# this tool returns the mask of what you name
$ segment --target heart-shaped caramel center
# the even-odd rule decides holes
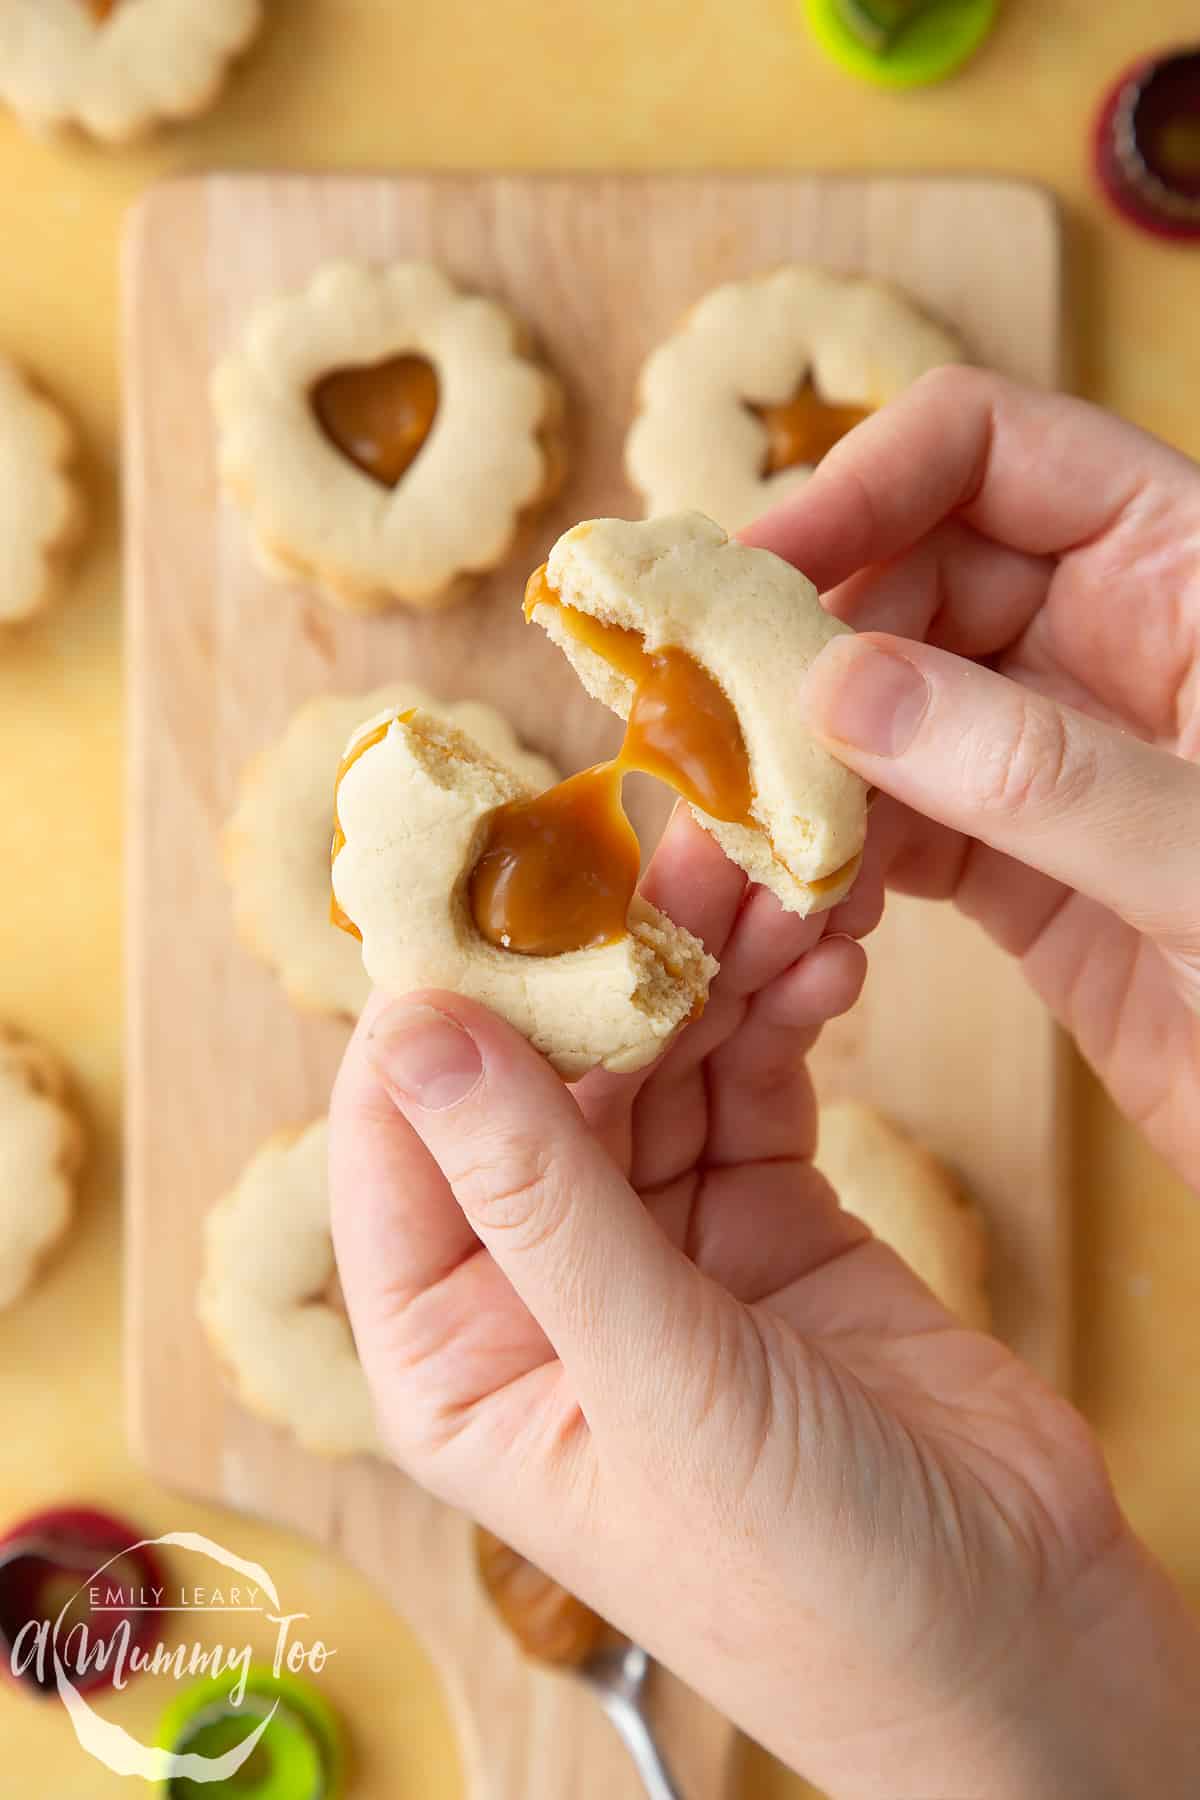
[[[394,488],[420,452],[434,423],[439,403],[439,380],[431,363],[419,355],[401,354],[374,365],[349,367],[332,371],[314,384],[310,396],[313,412],[326,438],[354,465],[383,486]]]
[[[790,400],[778,404],[766,405],[750,404],[750,410],[762,421],[767,433],[767,449],[763,475],[771,475],[798,465],[815,465],[843,437],[869,415],[871,408],[831,403],[822,397],[810,375],[800,385]]]

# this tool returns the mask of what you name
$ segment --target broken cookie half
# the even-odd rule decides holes
[[[604,518],[581,524],[561,536],[526,591],[526,613],[564,651],[587,690],[628,722],[620,763],[664,778],[689,801],[696,817],[751,879],[771,889],[785,909],[803,915],[832,907],[846,895],[858,872],[866,827],[867,785],[805,732],[800,721],[800,695],[806,670],[826,642],[849,629],[821,608],[815,587],[799,571],[769,551],[743,546],[701,513],[687,513],[640,522]]]
[[[419,709],[370,720],[351,741],[338,778],[333,870],[335,921],[361,937],[365,968],[376,985],[397,996],[425,986],[459,991],[489,1006],[521,1031],[564,1077],[574,1080],[595,1066],[630,1072],[652,1061],[687,1020],[702,1009],[716,965],[697,939],[636,896],[628,900],[618,933],[572,950],[540,955],[488,940],[474,917],[476,869],[488,850],[496,818],[537,798],[535,789],[449,724]],[[548,866],[535,879],[551,885]]]

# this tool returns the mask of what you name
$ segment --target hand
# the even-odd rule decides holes
[[[780,1755],[846,1800],[1111,1800],[1149,1793],[1172,1800],[1193,1792],[1200,1700],[1200,1651],[1180,1603],[1126,1530],[1084,1422],[996,1342],[960,1329],[896,1258],[839,1209],[811,1165],[815,1108],[802,1056],[821,1022],[854,1000],[864,961],[852,935],[873,925],[879,898],[869,874],[829,920],[796,921],[741,876],[681,810],[653,862],[646,887],[657,905],[701,936],[723,963],[706,1012],[649,1074],[589,1077],[573,1094],[503,1022],[453,994],[370,1006],[353,1039],[333,1098],[331,1160],[334,1232],[345,1295],[387,1443],[415,1478],[474,1515],[639,1640]]]
[[[818,658],[805,689],[806,723],[890,798],[872,811],[872,838],[893,888],[953,899],[1013,955],[1127,1114],[1192,1185],[1200,1187],[1200,658],[1200,468],[1160,443],[1081,402],[1021,389],[981,370],[945,369],[929,376],[842,441],[799,494],[742,535],[793,560],[822,588],[826,605],[869,637],[839,640]]]

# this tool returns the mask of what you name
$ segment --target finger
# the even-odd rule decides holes
[[[774,894],[763,886],[750,887],[722,953],[719,981],[723,992],[741,997],[756,993],[819,941],[827,915],[817,914],[803,918],[785,910]]]
[[[866,1227],[838,1206],[831,1187],[809,1161],[770,1161],[751,1171],[734,1166],[707,1171],[702,1190],[691,1207],[686,1229],[687,1250],[697,1266],[745,1304],[754,1304],[782,1291],[869,1237]]]
[[[746,892],[747,878],[743,870],[727,858],[714,838],[697,823],[687,805],[679,801],[638,887],[641,895],[675,922],[700,939],[709,953],[720,959]]]
[[[923,539],[890,560],[868,565],[823,596],[825,607],[859,631],[883,631],[931,642],[956,653],[980,658],[993,656],[1020,636],[1046,598],[1053,567],[1052,561],[995,543],[953,517],[935,526]]]
[[[1023,957],[1070,892],[1063,884],[976,839],[925,818],[886,796],[880,796],[872,821],[873,839],[886,871],[887,886],[891,890],[928,899],[951,900],[967,916],[977,921],[1005,951]]]
[[[748,890],[746,874],[726,857],[713,837],[696,822],[687,806],[678,802],[639,886],[640,894],[677,924],[692,932],[714,956],[721,960]],[[591,1071],[576,1087],[576,1100],[592,1128],[621,1167],[629,1165],[631,1110],[635,1096],[656,1078],[658,1064],[627,1075],[599,1069]],[[700,1061],[713,1032],[723,1029],[721,1007],[710,1002],[700,1022],[692,1024],[669,1052],[672,1060],[684,1055]]]
[[[439,1422],[552,1360],[549,1341],[483,1247],[430,1154],[395,1105],[366,1053],[370,1032],[389,1003],[378,994],[369,1003],[345,1057],[332,1098],[330,1118],[331,1215],[339,1272],[360,1355],[373,1385],[381,1421],[397,1451],[439,1429]]]
[[[345,1286],[368,1299],[379,1289],[375,1279],[380,1243],[389,1243],[386,1284],[397,1305],[440,1282],[481,1246],[478,1238],[456,1204],[436,1163],[398,1109],[366,1054],[375,1025],[390,1004],[385,994],[373,993],[347,1048],[332,1095],[330,1113],[330,1173],[340,1273]]]
[[[728,1003],[733,1015],[722,1031],[719,1043],[697,1062],[688,1057],[670,1058],[636,1098],[631,1179],[640,1191],[662,1189],[702,1160],[749,1160],[808,1153],[807,1125],[796,1109],[806,1106],[809,1086],[802,1060],[823,1022],[852,1006],[858,995],[867,963],[860,945],[839,936],[821,942],[750,1001],[742,997]]]
[[[565,1085],[524,1039],[503,1021],[457,994],[409,997],[376,1020],[367,1049],[380,1079],[440,1170],[461,1211],[565,1363],[586,1415],[618,1417],[631,1395],[645,1387],[646,1320],[661,1320],[684,1307],[693,1273],[664,1237],[589,1130]]]
[[[839,638],[820,652],[807,677],[803,701],[809,728],[841,758],[881,789],[928,817],[972,836],[1111,908],[1127,923],[1169,947],[1200,955],[1196,895],[1200,890],[1200,768],[968,661],[908,640],[871,635]]]
[[[866,972],[866,956],[860,945],[847,938],[831,937],[821,942],[754,998],[738,1035],[715,1052],[708,1066],[709,1117],[705,1161],[710,1166],[810,1157],[815,1147],[816,1110],[811,1081],[804,1059],[824,1022],[852,1008],[859,995]]]
[[[833,448],[801,490],[740,535],[745,541],[771,549],[800,567],[823,593],[870,564],[886,561],[909,549],[943,520],[955,514],[989,538],[1035,556],[1056,555],[1108,532],[1126,512],[1141,507],[1194,509],[1195,465],[1148,435],[1079,400],[1022,387],[986,370],[947,367],[930,372]]]

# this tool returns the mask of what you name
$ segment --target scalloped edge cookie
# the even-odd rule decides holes
[[[870,1104],[845,1099],[822,1106],[818,1118],[818,1148],[813,1163],[832,1185],[844,1209],[868,1225],[876,1236],[894,1250],[965,1326],[987,1332],[991,1326],[991,1309],[986,1286],[989,1240],[983,1217],[943,1163]]]
[[[371,1399],[347,1317],[327,1297],[337,1272],[331,1233],[326,1118],[273,1135],[250,1159],[231,1191],[210,1210],[204,1226],[204,1268],[197,1294],[197,1311],[209,1341],[247,1409],[289,1432],[304,1449],[329,1457],[379,1453],[380,1446]]]
[[[0,629],[26,623],[46,610],[60,596],[74,551],[86,527],[87,509],[77,477],[78,438],[65,410],[11,359],[0,356],[0,546],[3,550],[3,568],[0,572]]]
[[[871,278],[841,275],[814,265],[794,263],[717,287],[694,304],[674,334],[649,354],[638,380],[638,411],[627,436],[625,458],[628,477],[643,499],[648,517],[699,509],[732,533],[748,525],[811,476],[815,465],[805,464],[763,475],[768,433],[750,406],[784,404],[808,375],[831,404],[877,409],[934,366],[966,360],[964,346],[956,334],[932,319],[896,287]]]
[[[302,291],[270,300],[253,314],[235,351],[218,366],[212,382],[222,480],[248,517],[261,564],[276,577],[310,579],[348,610],[371,612],[399,605],[432,610],[458,599],[470,581],[504,561],[526,516],[549,500],[563,478],[562,390],[557,378],[530,356],[526,332],[505,306],[461,290],[433,263],[411,259],[380,268],[343,261],[323,266]],[[428,359],[438,375],[439,405],[426,440],[394,489],[383,488],[327,439],[313,413],[310,396],[315,382],[336,370],[367,367],[408,352]]]
[[[749,825],[719,821],[693,805],[693,815],[752,880],[770,888],[785,909],[803,915],[828,909],[845,896],[857,875],[865,837],[867,784],[804,732],[797,719],[798,697],[809,664],[826,642],[850,629],[821,608],[816,590],[803,574],[771,552],[732,541],[714,521],[694,512],[644,521],[602,519],[582,522],[558,538],[547,561],[547,580],[560,601],[601,622],[635,630],[650,652],[670,645],[684,650],[712,676],[734,707],[744,738],[755,795]],[[559,607],[534,603],[530,616],[563,651],[587,691],[624,719],[629,715],[635,684],[572,634]]]
[[[64,1063],[44,1045],[17,1029],[0,1024],[0,1311],[12,1304],[33,1285],[42,1267],[66,1236],[75,1212],[77,1184],[85,1153],[85,1131],[72,1099]]]
[[[0,0],[0,98],[30,127],[40,130],[74,126],[96,139],[118,145],[139,138],[159,124],[192,118],[210,109],[222,91],[232,62],[249,48],[263,21],[261,0],[118,0],[110,16],[101,23],[92,17],[86,0]]]
[[[292,1003],[303,1010],[358,1017],[372,987],[356,944],[330,921],[330,844],[332,840],[335,778],[345,746],[360,725],[384,712],[417,707],[460,727],[492,756],[535,787],[549,787],[559,776],[549,760],[523,747],[508,719],[497,708],[473,699],[441,702],[412,682],[398,681],[363,695],[325,695],[305,704],[292,717],[282,734],[247,765],[240,779],[238,800],[223,839],[225,868],[231,886],[235,922],[241,941],[276,973]]]
[[[425,712],[364,724],[350,748],[386,724],[384,734],[350,761],[338,787],[338,812],[344,843],[332,864],[335,900],[362,935],[362,958],[374,983],[395,997],[426,986],[461,992],[492,1008],[526,1037],[568,1081],[599,1065],[619,1072],[639,1069],[658,1057],[681,1028],[702,1009],[717,965],[692,935],[636,895],[629,910],[627,935],[608,945],[550,956],[523,956],[493,945],[478,934],[465,891],[494,809],[537,791],[457,730]]]

